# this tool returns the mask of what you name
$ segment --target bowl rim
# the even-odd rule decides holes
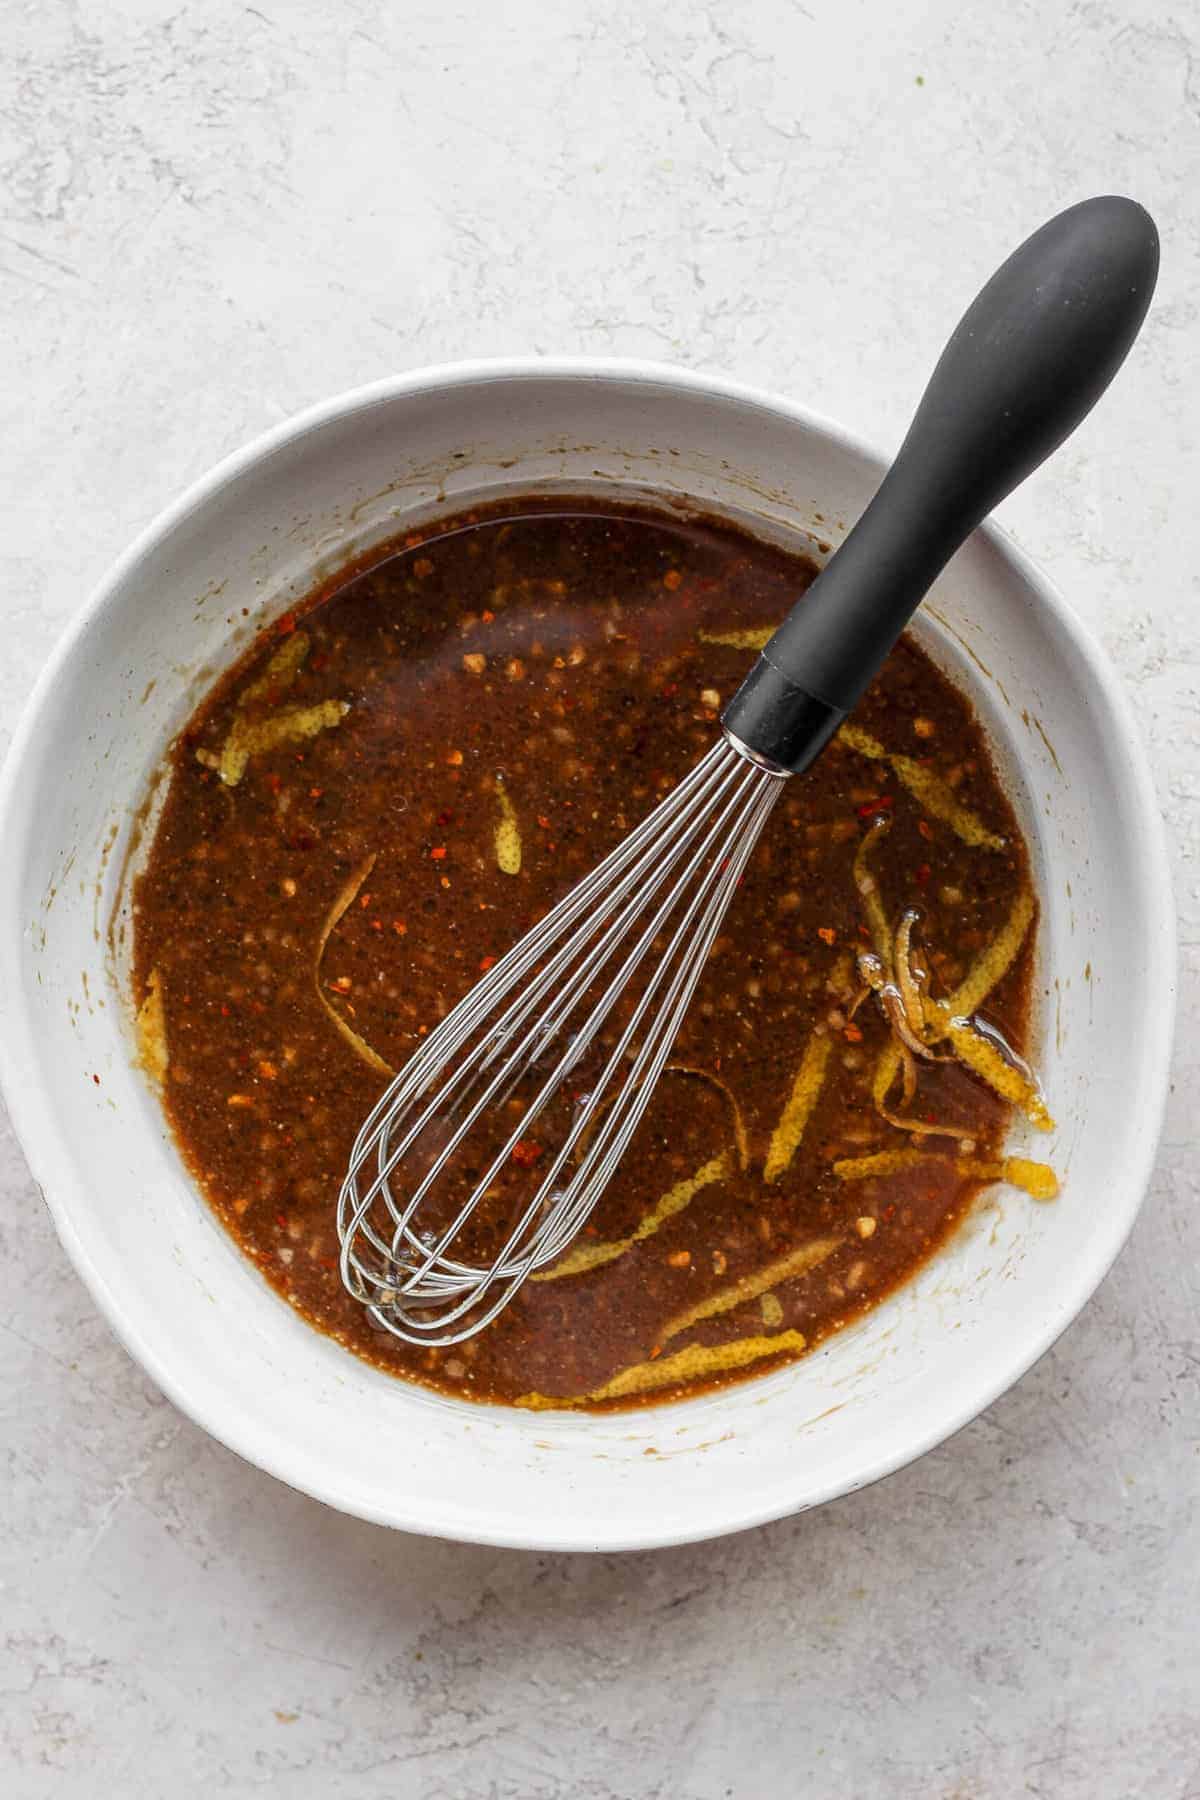
[[[65,1250],[96,1305],[127,1351],[178,1409],[232,1451],[283,1482],[339,1510],[391,1528],[499,1547],[558,1551],[646,1549],[704,1540],[756,1526],[858,1490],[921,1457],[984,1412],[1047,1352],[1100,1286],[1132,1229],[1150,1183],[1168,1096],[1176,995],[1176,916],[1165,832],[1147,756],[1130,701],[1105,652],[1056,587],[1002,527],[989,518],[978,531],[1033,592],[1077,653],[1123,747],[1136,833],[1129,854],[1140,906],[1152,928],[1146,953],[1148,989],[1159,1001],[1147,1018],[1144,1090],[1152,1100],[1138,1118],[1123,1203],[1035,1337],[1014,1342],[1013,1353],[964,1399],[952,1402],[899,1452],[871,1461],[853,1479],[837,1478],[792,1500],[727,1502],[704,1530],[672,1528],[663,1517],[599,1542],[566,1525],[541,1519],[533,1529],[490,1528],[485,1521],[438,1518],[427,1505],[368,1505],[306,1452],[290,1454],[259,1443],[255,1431],[221,1417],[190,1390],[186,1372],[149,1342],[95,1266],[73,1223],[69,1194],[73,1178],[59,1125],[40,1086],[20,1079],[36,1043],[21,984],[23,939],[20,904],[20,795],[42,708],[94,620],[114,603],[137,565],[175,529],[278,450],[357,412],[436,389],[509,381],[650,384],[763,410],[884,470],[887,460],[876,446],[813,408],[727,376],[637,358],[523,355],[439,363],[378,379],[321,400],[251,439],[193,481],[143,528],[102,577],[60,635],[24,706],[0,773],[0,841],[11,848],[0,864],[0,1085],[17,1138]]]

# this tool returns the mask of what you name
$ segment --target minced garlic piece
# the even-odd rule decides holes
[[[522,858],[522,840],[516,813],[502,781],[497,777],[496,792],[500,815],[494,834],[494,847],[497,864],[501,872],[514,876],[520,873]]]
[[[768,1292],[762,1295],[760,1302],[761,1313],[764,1325],[769,1329],[777,1328],[782,1322],[784,1315],[782,1306],[777,1296],[772,1292]]]

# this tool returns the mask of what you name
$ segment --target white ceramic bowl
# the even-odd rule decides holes
[[[1155,800],[1130,712],[1099,652],[1040,574],[994,528],[978,532],[939,584],[918,626],[925,644],[972,694],[991,733],[1034,851],[1041,893],[1041,1068],[1060,1130],[1046,1150],[1065,1179],[1057,1204],[999,1192],[908,1288],[795,1367],[697,1401],[618,1416],[532,1415],[445,1400],[384,1377],[313,1332],[255,1275],[191,1187],[132,1057],[120,967],[105,946],[135,820],[164,750],[204,687],[259,623],[308,590],[316,573],[464,497],[557,487],[686,496],[774,533],[809,528],[836,541],[878,483],[880,459],[811,413],[729,382],[645,364],[551,360],[462,365],[387,380],[315,408],[225,461],[144,532],[86,606],[40,680],[9,757],[0,794],[0,1015],[5,1093],[23,1146],[74,1264],[130,1351],[180,1408],[244,1457],[334,1506],[393,1527],[539,1549],[649,1547],[730,1531],[823,1502],[906,1464],[972,1418],[1028,1369],[1088,1300],[1126,1237],[1147,1184],[1165,1094],[1172,1013],[1173,913]]]

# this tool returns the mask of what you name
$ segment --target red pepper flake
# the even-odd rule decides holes
[[[276,1224],[281,1229],[285,1229],[288,1223],[288,1218],[286,1214],[279,1211],[276,1215]]]
[[[311,672],[320,672],[328,666],[329,658],[327,654],[320,653],[310,659],[308,666]]]
[[[924,887],[930,879],[931,875],[931,866],[927,863],[921,863],[915,871],[915,878],[918,885]]]
[[[407,930],[406,922],[395,918],[392,922],[392,929],[397,935],[402,936],[406,934]]]
[[[287,635],[295,631],[297,627],[297,620],[294,612],[287,612],[280,617],[277,626],[277,630],[280,635]]]
[[[540,828],[547,831],[551,826],[551,822],[549,818],[543,815],[537,815],[537,823]]]
[[[878,812],[893,808],[893,797],[889,795],[882,795],[869,800],[857,809],[858,816],[865,819]]]
[[[895,1204],[889,1204],[883,1210],[882,1216],[886,1222],[891,1222],[894,1218],[897,1210]]]
[[[98,1073],[93,1073],[92,1076],[93,1083],[98,1086],[101,1085],[101,1079]]]
[[[323,795],[323,788],[319,787],[312,787],[309,791],[309,797],[313,799],[320,799]]]
[[[430,852],[430,855],[433,860],[440,861],[445,859],[448,851],[444,845],[433,847]]]
[[[282,779],[277,773],[272,772],[268,772],[265,776],[266,783],[273,794],[278,794],[283,786]]]
[[[845,1025],[843,1034],[847,1041],[854,1043],[862,1042],[863,1038],[863,1033],[861,1028],[856,1024],[852,1022]]]
[[[450,811],[442,811],[436,816],[435,823],[440,826],[445,826],[454,822],[454,814]]]
[[[826,926],[818,928],[817,933],[818,937],[826,944],[831,946],[835,943],[837,934],[835,928]]]
[[[495,618],[495,614],[492,610],[484,609],[481,615],[482,622],[486,624],[493,622]]]
[[[678,690],[678,683],[672,682],[665,685],[660,691],[660,697],[664,698],[671,698]]]
[[[932,841],[934,834],[932,828],[926,820],[922,819],[918,821],[918,830],[921,836],[928,841]]]
[[[532,1167],[543,1154],[543,1146],[531,1140],[518,1140],[511,1153],[513,1161],[522,1167]]]
[[[487,955],[480,960],[479,967],[481,972],[487,972],[495,963],[497,959],[494,955]]]
[[[662,579],[664,587],[671,591],[675,591],[682,585],[683,577],[681,572],[677,569],[671,569],[666,572]]]
[[[425,578],[434,572],[434,564],[431,559],[424,557],[416,560],[414,564],[414,572],[418,578]]]

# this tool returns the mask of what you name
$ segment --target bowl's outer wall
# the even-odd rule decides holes
[[[236,1253],[189,1183],[131,1053],[126,1002],[106,938],[135,818],[165,747],[207,682],[258,626],[304,593],[318,570],[467,495],[613,482],[734,512],[773,532],[809,528],[836,541],[874,490],[881,464],[831,426],[733,385],[641,365],[473,365],[384,383],[316,410],[223,465],[139,540],[87,608],[41,681],[14,745],[0,792],[0,993],[5,1091],[30,1162],[78,1269],[126,1344],[177,1403],[234,1449],[314,1496],[371,1519],[437,1534],[537,1547],[619,1548],[700,1538],[814,1504],[887,1473],[966,1422],[1028,1367],[1088,1299],[1127,1234],[1148,1178],[1165,1089],[1171,1018],[1172,918],[1160,832],[1130,715],[1099,655],[1046,585],[994,530],[977,534],[940,581],[921,627],[924,640],[976,697],[1024,817],[1041,877],[1042,1065],[1059,1132],[1037,1144],[1066,1178],[1062,1199],[1049,1207],[1000,1191],[911,1286],[809,1359],[772,1377],[681,1406],[600,1418],[469,1407],[388,1380],[309,1330]]]

